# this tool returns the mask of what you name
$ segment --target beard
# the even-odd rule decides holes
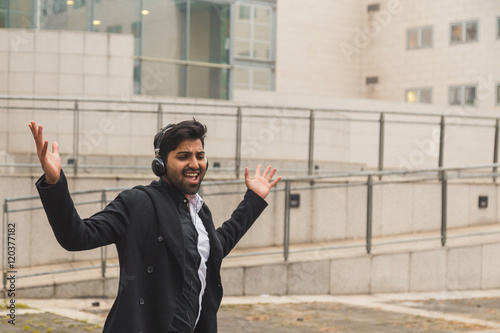
[[[199,169],[194,169],[187,167],[181,170],[177,170],[170,167],[167,162],[166,169],[165,180],[171,185],[175,187],[179,190],[186,195],[192,195],[197,193],[200,187],[202,181],[204,177],[206,170],[204,170],[200,167]],[[190,172],[197,172],[196,183],[192,183],[187,180],[185,175]]]

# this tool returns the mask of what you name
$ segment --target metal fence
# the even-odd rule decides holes
[[[285,261],[289,259],[291,253],[310,251],[319,251],[358,247],[365,247],[367,253],[371,253],[373,246],[407,242],[440,241],[441,245],[445,246],[449,237],[447,219],[448,185],[449,181],[480,179],[489,184],[495,185],[496,178],[499,174],[491,170],[497,170],[499,164],[484,165],[456,168],[440,168],[403,171],[376,171],[341,173],[328,175],[318,175],[303,177],[285,178],[274,191],[284,192],[284,213],[283,242],[281,250],[269,251],[253,251],[229,256],[249,256],[273,254],[282,254]],[[354,244],[301,248],[294,249],[290,242],[290,229],[291,195],[292,191],[305,190],[311,191],[328,188],[345,187],[351,186],[366,187],[366,236],[364,244]],[[420,183],[423,182],[441,183],[441,229],[434,236],[418,238],[408,236],[407,239],[374,243],[372,235],[373,221],[373,187],[397,183]],[[40,206],[34,206],[31,202],[40,198],[36,195],[11,198],[4,199],[2,229],[4,234],[2,247],[3,251],[2,261],[4,287],[8,270],[6,259],[7,240],[8,236],[7,228],[11,215],[18,212],[44,209]],[[109,188],[71,192],[76,206],[100,203],[102,209],[109,202],[108,193],[121,191],[128,188],[123,187]],[[238,185],[245,184],[240,180],[230,180],[226,181],[208,181],[203,183],[202,190],[203,197],[229,195],[245,192],[243,191],[217,191],[217,187],[233,184]],[[101,265],[76,268],[70,271],[100,268],[102,277],[106,277],[106,269],[118,265],[109,265],[106,250],[101,248]],[[48,274],[63,273],[71,270],[63,270],[16,276],[19,278]],[[92,200],[76,200],[80,196],[89,194],[98,197]],[[478,235],[477,233],[454,234],[453,237],[467,237]],[[12,209],[11,204],[22,202],[25,207]],[[489,234],[500,233],[499,231],[493,231]],[[215,191],[206,191],[211,188],[215,188]]]
[[[277,118],[292,121],[299,121],[304,130],[300,134],[307,147],[307,156],[297,157],[306,162],[306,169],[294,169],[295,173],[310,175],[322,173],[330,173],[332,169],[318,170],[316,163],[320,158],[314,154],[318,147],[318,124],[346,124],[352,128],[355,124],[368,124],[373,127],[372,138],[365,139],[372,144],[370,154],[374,156],[376,161],[365,159],[358,162],[378,171],[395,169],[394,165],[387,167],[387,158],[393,158],[393,154],[386,152],[397,143],[409,138],[404,132],[409,127],[423,126],[439,128],[438,149],[436,161],[430,167],[440,167],[462,165],[468,165],[463,163],[445,164],[445,155],[450,158],[461,155],[460,144],[456,138],[445,140],[447,130],[451,127],[455,129],[477,131],[468,135],[473,138],[478,135],[483,135],[482,141],[470,148],[471,152],[481,151],[481,158],[473,163],[478,164],[498,163],[498,142],[500,127],[499,118],[493,117],[475,116],[470,112],[450,112],[444,109],[442,114],[369,110],[371,111],[327,108],[307,108],[263,105],[249,105],[227,102],[185,102],[162,100],[142,100],[124,99],[120,100],[94,99],[45,98],[0,96],[0,111],[11,112],[29,111],[50,113],[59,112],[72,116],[72,156],[64,166],[67,170],[72,169],[74,174],[78,175],[82,169],[126,169],[145,170],[149,169],[149,165],[127,165],[85,164],[81,162],[85,153],[79,150],[83,139],[82,121],[86,119],[86,115],[96,113],[138,115],[156,117],[156,129],[163,127],[165,118],[175,116],[208,116],[218,120],[230,120],[234,129],[230,142],[234,143],[231,168],[211,168],[214,172],[218,170],[239,179],[242,173],[242,158],[243,142],[249,138],[245,136],[245,128],[252,119],[262,121],[271,121]],[[38,164],[24,163],[0,163],[0,167],[38,167]],[[398,124],[398,137],[387,138],[388,124],[393,130]],[[297,134],[292,133],[286,140],[295,141]],[[350,156],[339,156],[340,161],[348,160]],[[454,149],[450,149],[445,153],[446,145],[452,145]],[[359,149],[351,144],[350,149],[355,152]],[[281,111],[280,115],[272,114]]]

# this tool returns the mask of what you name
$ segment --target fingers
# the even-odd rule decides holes
[[[48,147],[48,141],[46,140],[43,144],[43,145],[40,152],[40,160],[43,161],[41,160],[45,159],[47,153]]]
[[[264,171],[262,175],[262,177],[266,178],[268,174],[271,169],[271,166],[268,166]]]
[[[58,144],[57,142],[53,142],[52,147],[52,152],[55,154],[59,154],[59,149]]]
[[[261,165],[259,164],[256,169],[255,174],[256,177],[260,176],[261,170]]]
[[[271,180],[275,174],[277,170],[275,167],[271,172],[266,178],[268,181],[272,181]],[[265,170],[268,171],[268,169],[271,169],[271,166],[267,166],[269,167]]]
[[[279,177],[278,178],[274,180],[274,181],[270,183],[271,188],[275,186],[275,185],[283,178]]]
[[[250,180],[249,171],[248,167],[245,167],[245,180],[248,181]]]

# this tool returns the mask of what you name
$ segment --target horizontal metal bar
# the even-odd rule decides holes
[[[49,97],[15,96],[0,95],[0,100],[14,100],[37,101],[75,102],[84,103],[84,102],[101,103],[132,104],[141,104],[191,106],[204,106],[222,108],[233,108],[236,110],[239,106],[243,109],[264,109],[273,110],[310,111],[311,107],[297,107],[270,105],[249,105],[245,104],[228,102],[224,103],[220,102],[208,103],[193,103],[159,99],[151,100],[132,100],[85,98]],[[336,113],[343,112],[363,114],[371,114],[378,115],[383,112],[387,115],[395,115],[425,117],[439,117],[444,116],[448,119],[452,118],[465,119],[471,119],[492,120],[496,121],[497,117],[466,115],[442,114],[434,114],[424,113],[395,111],[379,110],[363,110],[349,109],[327,108],[314,108],[314,111]],[[37,109],[34,107],[27,107],[31,109]]]
[[[232,69],[234,66],[227,64],[222,64],[206,62],[186,60],[172,59],[141,56],[134,56],[134,60],[154,62],[174,64],[178,65],[182,65],[202,67],[212,68],[225,69]]]

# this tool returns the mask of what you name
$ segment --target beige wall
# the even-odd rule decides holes
[[[343,0],[339,1],[319,0],[312,3],[299,0],[287,0],[277,2],[276,92],[310,94],[349,97],[360,97],[361,57],[357,54],[347,61],[339,48],[339,44],[347,39],[353,27],[361,24],[361,0]]]
[[[365,8],[372,1],[364,0],[363,5],[363,27],[370,27],[378,21],[380,27],[377,32],[368,36],[367,46],[362,49],[362,77],[379,76],[379,83],[372,90],[363,84],[363,97],[397,101],[405,101],[405,90],[413,88],[433,88],[433,104],[444,106],[448,106],[448,87],[452,85],[478,85],[478,98],[477,107],[483,109],[499,109],[495,104],[494,84],[500,82],[500,42],[496,37],[497,19],[500,15],[500,2],[493,0],[472,1],[462,0],[447,0],[441,1],[425,0],[421,1],[401,0],[382,0],[380,12],[369,18]],[[474,42],[450,45],[450,27],[451,23],[470,20],[479,20],[479,40]],[[406,29],[430,25],[433,29],[434,45],[430,48],[414,50],[406,50]]]
[[[133,37],[129,35],[63,31],[39,31],[16,29],[0,29],[0,94],[17,96],[21,95],[89,97],[113,97],[130,96],[133,92]]]

